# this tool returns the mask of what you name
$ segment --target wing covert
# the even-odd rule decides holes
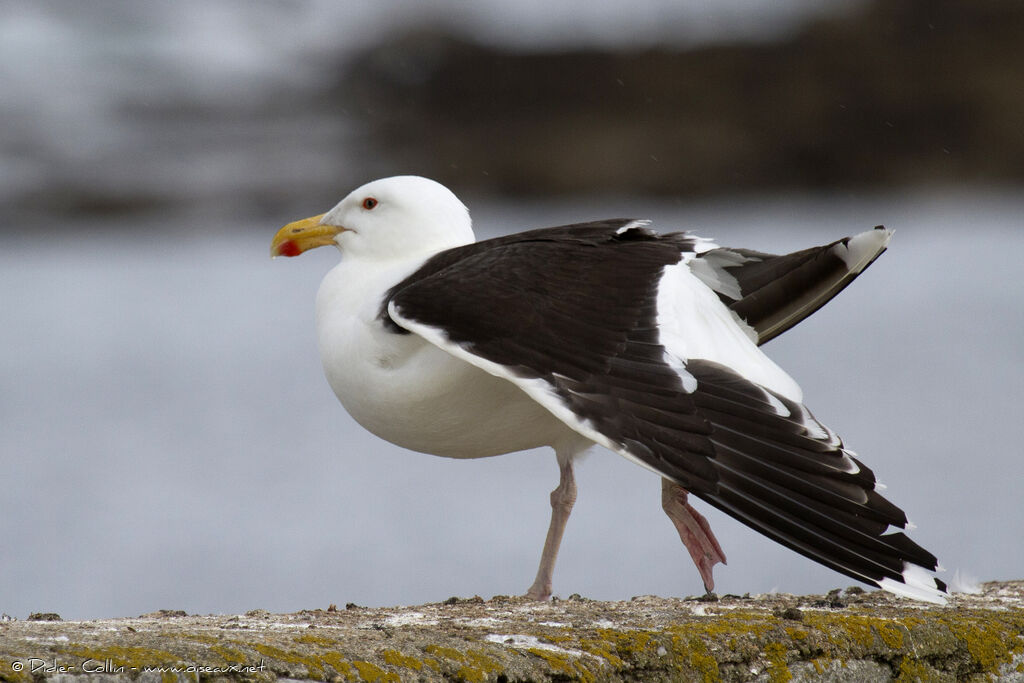
[[[667,478],[777,542],[848,576],[877,585],[907,585],[914,596],[940,601],[943,583],[919,583],[920,568],[935,570],[936,557],[897,531],[908,524],[904,512],[876,492],[874,474],[798,401],[753,381],[719,359],[681,358],[665,349],[659,328],[658,289],[666,270],[686,259],[689,263],[716,250],[695,251],[684,235],[659,236],[639,228],[623,230],[624,221],[523,233],[528,238],[478,243],[444,253],[391,290],[381,308],[392,324],[417,334],[454,355],[516,384],[572,429]],[[734,278],[739,300],[717,291],[712,305],[735,310],[774,310],[757,329],[761,342],[794,324],[840,290],[883,250],[889,234],[856,243],[857,237],[783,258],[731,250],[746,261],[720,255],[716,266]],[[813,293],[797,307],[757,303],[784,295],[778,279]],[[855,255],[841,270],[834,264],[840,247]],[[687,323],[702,327],[700,314]],[[720,277],[723,290],[734,285]]]

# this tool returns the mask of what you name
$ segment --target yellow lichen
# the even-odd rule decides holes
[[[122,646],[109,646],[94,648],[73,644],[67,647],[66,652],[88,661],[100,664],[108,664],[112,668],[123,667],[127,670],[132,669],[140,669],[147,666],[182,664],[181,659],[172,653],[162,650],[150,648]]]
[[[567,653],[558,652],[539,648],[527,648],[527,652],[544,660],[550,668],[553,673],[565,675],[571,679],[592,683],[595,679],[595,675],[576,658],[571,656]]]
[[[647,631],[620,631],[613,629],[597,629],[598,638],[613,648],[621,660],[632,660],[638,654],[648,650],[652,642],[652,633]]]
[[[677,636],[673,636],[674,653],[682,655],[685,662],[690,668],[697,672],[705,683],[710,683],[723,679],[717,661],[710,651],[707,645],[700,639],[692,636],[684,649],[681,644],[681,640]]]
[[[896,680],[901,683],[930,683],[943,680],[935,671],[923,663],[917,660],[908,657],[904,657],[901,663],[899,673]]]
[[[338,641],[324,636],[309,634],[305,634],[294,638],[293,639],[295,643],[317,645],[324,647],[331,648],[337,647]]]
[[[784,683],[791,680],[793,677],[786,663],[786,647],[781,643],[773,642],[765,645],[764,651],[768,664],[767,670],[771,683]]]
[[[344,676],[347,680],[355,680],[355,675],[350,664],[340,653],[334,652],[326,652],[320,655],[323,662],[333,668],[337,674]]]
[[[167,637],[185,639],[194,641],[209,645],[219,643],[221,639],[213,635],[200,633],[175,633],[166,633]]]
[[[975,615],[970,620],[962,618],[941,619],[959,641],[963,641],[978,672],[995,673],[999,666],[1010,663],[1015,653],[1021,652],[1022,644],[1020,637],[1024,632],[1024,614],[1017,614],[1015,620],[1011,617],[1008,624],[1001,623],[998,618]]]
[[[587,681],[647,673],[671,680],[720,681],[724,669],[756,667],[765,680],[791,681],[790,664],[819,674],[838,673],[847,662],[872,661],[890,663],[901,681],[929,681],[939,677],[982,680],[1003,674],[1024,673],[1024,611],[1013,608],[993,610],[967,608],[925,609],[909,605],[886,605],[853,605],[841,610],[803,608],[800,622],[757,610],[706,608],[707,615],[693,616],[683,611],[670,622],[652,617],[648,626],[618,629],[546,624],[525,632],[559,647],[506,648],[480,643],[468,632],[445,632],[436,639],[445,645],[424,645],[414,651],[396,644],[394,650],[337,637],[343,630],[195,633],[185,629],[166,634],[160,650],[129,646],[149,642],[126,632],[117,640],[126,646],[96,647],[73,643],[52,645],[53,656],[69,663],[90,659],[127,667],[251,664],[264,658],[271,675],[383,683],[409,678],[437,676],[477,683],[495,680],[506,663],[525,657],[532,662],[534,676]],[[0,681],[31,683],[31,676],[11,670],[10,662],[0,661]],[[371,661],[350,662],[338,650],[365,657]],[[177,681],[199,680],[188,673]],[[386,646],[405,641],[383,641]]]
[[[429,654],[464,665],[455,670],[456,676],[470,683],[480,683],[487,679],[489,673],[502,671],[502,665],[493,658],[478,650],[468,650],[464,653],[453,648],[431,644],[425,647],[424,651]],[[436,659],[424,658],[423,663],[438,672],[442,667]]]
[[[593,638],[581,638],[576,645],[582,651],[600,658],[607,662],[612,667],[618,669],[623,667],[624,663],[623,659],[612,651],[612,646],[605,640]]]
[[[272,659],[285,663],[303,665],[306,669],[306,674],[308,678],[324,679],[323,661],[315,657],[298,652],[290,651],[266,644],[253,644],[253,648],[261,654]]]
[[[425,647],[423,651],[435,656],[460,662],[466,662],[466,657],[460,652],[453,648],[430,644]]]
[[[477,650],[468,650],[465,654],[467,659],[470,664],[486,672],[495,672],[500,671],[502,667],[496,660]]]
[[[401,683],[400,677],[395,673],[387,671],[376,665],[369,662],[359,660],[355,660],[350,663],[355,667],[363,681],[367,683]]]
[[[462,666],[456,672],[457,678],[468,683],[483,683],[486,679],[486,675],[482,670],[467,666]]]
[[[404,655],[396,650],[391,649],[382,651],[382,657],[385,662],[390,665],[411,669],[418,671],[422,670],[423,666],[423,662],[413,657]]]
[[[12,666],[13,662],[5,660],[0,660],[0,680],[9,681],[12,683],[27,683],[33,680],[33,676],[27,670],[23,669],[16,672]]]
[[[845,645],[844,641],[855,643],[867,650],[877,649],[879,640],[889,650],[900,651],[904,645],[904,636],[908,630],[906,626],[895,620],[858,614],[833,614],[829,613],[817,614],[804,614],[807,624],[823,631],[831,644],[843,649]]]

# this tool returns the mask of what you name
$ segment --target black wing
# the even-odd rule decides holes
[[[792,327],[816,311],[840,292],[884,252],[892,233],[880,225],[874,230],[838,240],[830,244],[783,255],[768,254],[744,249],[716,248],[700,254],[691,266],[700,277],[703,272],[705,266],[712,275],[702,278],[736,314],[757,332],[757,344],[763,344]]]
[[[660,341],[657,290],[666,267],[702,258],[698,239],[681,234],[661,236],[621,220],[524,233],[457,248],[438,255],[388,293],[381,310],[388,324],[415,332],[456,356],[514,382],[573,429],[676,482],[699,497],[782,544],[850,577],[885,587],[905,586],[909,594],[939,601],[943,585],[929,576],[924,583],[910,567],[935,570],[936,558],[901,533],[886,533],[890,527],[903,528],[908,523],[903,512],[875,491],[875,476],[799,403],[755,383],[726,365],[699,358],[674,359]],[[760,292],[771,292],[757,301],[777,301],[780,289],[769,273],[833,296],[849,279],[827,265],[839,242],[799,254],[721,265],[736,278],[739,297],[718,296],[735,308]],[[773,330],[785,329],[820,305],[823,294],[796,308],[781,305]],[[736,289],[716,273],[721,289]],[[731,251],[748,259],[754,252]]]

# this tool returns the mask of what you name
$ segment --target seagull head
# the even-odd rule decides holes
[[[475,241],[468,209],[448,188],[432,180],[416,176],[397,176],[373,181],[354,190],[328,212],[285,225],[273,237],[270,256],[296,256],[310,249],[321,246],[336,246],[349,256],[383,259],[435,252]]]

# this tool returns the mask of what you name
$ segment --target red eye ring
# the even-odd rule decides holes
[[[366,210],[371,210],[375,208],[379,203],[377,199],[373,197],[366,197],[362,203],[362,207]]]

